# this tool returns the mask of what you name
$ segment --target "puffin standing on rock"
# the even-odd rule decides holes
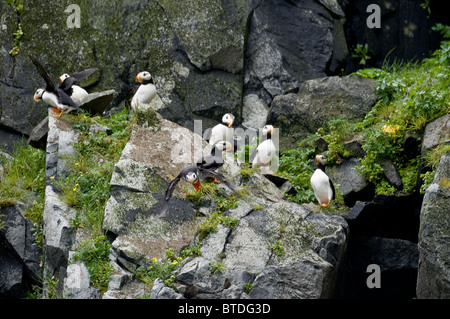
[[[60,117],[63,113],[63,112],[72,108],[79,110],[78,105],[72,100],[68,94],[64,92],[61,88],[57,88],[44,68],[37,59],[33,56],[29,55],[30,60],[32,61],[41,77],[45,80],[46,84],[46,88],[39,88],[35,93],[32,100],[36,102],[42,100],[50,106],[54,112],[53,115]]]
[[[258,145],[253,151],[251,155],[249,160],[252,166],[257,166],[269,168],[272,160],[276,152],[276,148],[270,136],[275,132],[275,128],[271,125],[265,125],[262,130],[263,137],[265,135],[265,140]],[[270,173],[274,174],[270,169],[269,170]]]
[[[137,74],[136,78],[136,82],[142,83],[141,84],[132,99],[131,103],[131,107],[135,112],[140,104],[149,104],[156,95],[157,93],[156,88],[151,75],[149,71],[144,71]]]
[[[63,90],[66,94],[70,96],[74,102],[78,102],[88,95],[88,92],[79,86],[73,84],[83,79],[89,77],[93,73],[99,69],[96,68],[91,68],[77,73],[72,76],[65,74],[61,75],[60,78],[61,84],[59,88]]]
[[[231,141],[233,138],[233,130],[232,126],[235,118],[233,114],[229,113],[226,113],[222,118],[222,122],[227,125],[226,126],[222,124],[218,124],[212,128],[210,137],[209,142],[210,145],[213,145],[220,141]]]
[[[319,205],[323,207],[327,207],[335,197],[335,189],[333,183],[330,179],[325,172],[325,164],[326,160],[324,155],[316,155],[315,162],[318,166],[311,178],[310,181],[315,196],[318,201]]]
[[[212,177],[222,182],[231,190],[239,196],[241,196],[236,192],[243,189],[235,185],[228,181],[222,174],[206,169],[200,167],[188,166],[180,172],[178,176],[170,182],[164,196],[164,202],[162,206],[161,210],[159,214],[160,217],[166,217],[168,213],[169,201],[172,196],[175,187],[182,178],[191,183],[198,192],[201,188],[200,175],[205,175],[205,177]]]

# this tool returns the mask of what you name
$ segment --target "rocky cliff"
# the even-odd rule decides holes
[[[33,224],[24,217],[26,208],[34,205],[35,194],[14,203],[0,202],[0,297],[19,298],[32,285],[43,287],[42,298],[193,298],[197,299],[240,298],[322,298],[397,297],[444,298],[449,297],[447,279],[449,273],[445,237],[449,229],[444,222],[448,195],[448,154],[442,157],[434,181],[423,198],[418,192],[390,195],[375,195],[375,186],[359,172],[362,148],[358,140],[347,143],[355,155],[329,168],[328,173],[339,187],[343,209],[333,213],[310,204],[301,205],[288,200],[286,191],[295,192],[286,179],[270,177],[253,170],[244,172],[232,159],[219,169],[229,180],[245,189],[238,197],[222,184],[205,183],[202,192],[194,192],[184,180],[178,184],[170,202],[170,213],[165,219],[157,216],[168,184],[182,169],[210,151],[206,130],[219,122],[225,112],[236,114],[236,128],[258,130],[267,122],[279,128],[279,149],[295,148],[302,138],[313,134],[331,119],[342,118],[357,121],[364,119],[377,102],[374,80],[347,74],[361,67],[351,55],[357,43],[368,42],[371,49],[368,65],[381,66],[387,53],[396,47],[391,56],[403,59],[422,58],[439,41],[425,32],[436,17],[428,18],[419,1],[386,1],[381,4],[383,18],[389,28],[366,31],[364,1],[207,0],[199,7],[197,1],[146,0],[95,2],[77,1],[81,14],[80,28],[69,27],[68,19],[72,12],[66,10],[73,1],[29,1],[24,4],[0,2],[0,137],[0,146],[10,153],[13,145],[26,139],[46,151],[42,241],[42,248],[34,244],[37,234]],[[137,73],[145,69],[152,73],[158,94],[149,107],[131,115],[130,135],[116,161],[98,157],[97,167],[113,167],[99,230],[105,236],[93,246],[105,245],[110,273],[99,290],[93,283],[88,265],[76,256],[88,236],[79,222],[79,213],[58,184],[66,178],[75,153],[74,144],[82,144],[87,134],[99,145],[103,140],[95,138],[115,131],[86,122],[75,123],[50,116],[44,103],[32,104],[33,92],[44,83],[26,55],[37,55],[54,79],[63,73],[72,73],[95,66],[100,71],[80,84],[91,92],[108,92],[107,117],[129,107]],[[448,114],[426,125],[423,141],[412,137],[415,153],[422,141],[422,160],[426,151],[448,141]],[[376,263],[381,269],[382,289],[368,289],[366,267]],[[401,190],[401,182],[393,163],[385,163],[384,171],[391,184]],[[0,178],[9,155],[0,153]],[[202,128],[194,131],[194,120],[201,120]],[[155,269],[161,270],[157,278],[148,282]],[[328,149],[317,141],[316,152]]]

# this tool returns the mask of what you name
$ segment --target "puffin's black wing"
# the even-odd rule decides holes
[[[329,183],[332,190],[333,195],[332,196],[332,200],[336,199],[335,198],[335,188],[333,183],[331,179],[329,177]]]
[[[91,68],[77,73],[65,79],[61,84],[59,88],[66,92],[66,93],[70,95],[71,93],[70,91],[73,84],[76,82],[88,77],[93,73],[99,69],[97,68]]]
[[[217,156],[213,156],[209,155],[211,156],[203,157],[201,162],[197,162],[197,167],[205,169],[216,169],[224,165],[224,161],[222,157]]]
[[[169,205],[169,201],[172,196],[173,191],[175,187],[185,172],[185,170],[183,170],[179,175],[170,182],[166,190],[164,197],[164,201],[161,210],[159,214],[160,217],[164,217],[167,216]]]
[[[29,55],[30,60],[32,61],[36,68],[38,72],[45,81],[46,82],[46,86],[45,90],[49,92],[56,92],[56,87],[50,77],[47,72],[37,59],[37,58],[31,55]]]
[[[201,173],[214,178],[225,184],[225,185],[239,196],[240,196],[240,194],[236,192],[244,189],[240,187],[235,185],[230,182],[221,174],[217,172],[209,170],[204,168],[198,167],[198,169]]]
[[[256,156],[258,151],[258,146],[256,146],[253,151],[251,155],[250,154],[249,163],[251,164]]]
[[[93,73],[99,69],[97,68],[90,68],[83,71],[77,73],[71,76],[71,77],[75,79],[75,81],[79,81],[90,76]]]
[[[59,94],[59,99],[62,104],[70,106],[76,108],[74,109],[79,109],[79,107],[72,99],[67,93],[62,90],[58,88],[57,91],[58,96]]]

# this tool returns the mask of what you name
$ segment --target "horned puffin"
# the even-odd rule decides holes
[[[143,72],[138,73],[136,77],[136,82],[141,83],[138,89],[134,95],[131,102],[131,107],[135,112],[140,104],[149,104],[154,97],[156,96],[157,92],[156,87],[151,76],[150,72],[146,71],[141,71]]]
[[[206,169],[200,167],[188,166],[181,171],[177,177],[172,180],[169,184],[164,196],[164,200],[159,216],[163,217],[167,216],[168,212],[169,205],[169,201],[172,196],[174,189],[180,180],[182,178],[191,183],[198,192],[202,186],[200,180],[202,176],[199,175],[205,175],[205,177],[212,177],[222,182],[229,188],[239,196],[241,195],[235,192],[243,189],[235,185],[228,181],[222,174]]]
[[[315,162],[318,167],[315,171],[310,180],[310,182],[314,192],[314,194],[320,206],[327,207],[335,197],[335,189],[333,183],[330,179],[325,172],[325,163],[326,161],[325,156],[320,154],[315,156]]]
[[[83,79],[89,77],[93,73],[99,69],[96,68],[92,68],[79,72],[71,76],[66,73],[60,76],[61,83],[59,88],[63,90],[67,94],[71,97],[74,102],[78,102],[88,95],[87,91],[79,86],[74,84],[75,83]]]
[[[235,146],[228,141],[219,141],[213,145],[210,155],[201,158],[201,160],[197,161],[197,166],[206,169],[211,169],[216,170],[224,164],[223,151],[233,151]]]
[[[233,130],[232,126],[235,118],[233,114],[229,113],[226,113],[222,118],[222,122],[227,125],[219,124],[218,124],[212,128],[210,137],[209,142],[210,145],[213,145],[220,141],[231,141],[233,138]]]
[[[33,97],[33,101],[38,102],[36,101],[42,100],[50,106],[54,112],[53,115],[60,117],[63,113],[65,111],[72,108],[79,109],[78,105],[61,89],[57,88],[44,68],[37,59],[33,56],[29,55],[29,57],[35,66],[38,72],[45,81],[46,83],[46,87],[37,89]]]
[[[271,125],[265,125],[262,130],[263,137],[265,140],[258,145],[253,151],[251,155],[249,160],[252,166],[257,166],[264,167],[268,169],[270,173],[274,174],[269,168],[272,160],[276,153],[276,148],[270,136],[275,132],[275,128]]]

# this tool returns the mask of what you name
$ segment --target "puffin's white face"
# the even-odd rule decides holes
[[[186,180],[192,184],[196,182],[198,179],[197,174],[192,172],[189,172],[186,176]]]
[[[233,144],[227,141],[221,141],[217,143],[216,146],[217,147],[223,151],[230,151],[234,150]]]
[[[267,135],[269,133],[273,134],[275,129],[272,125],[267,125],[263,127],[262,131],[263,135]]]
[[[325,165],[326,161],[325,156],[320,154],[321,155],[316,155],[315,159],[315,163],[318,164],[320,164]]]
[[[235,117],[230,113],[228,113],[224,115],[222,119],[222,122],[228,125],[228,127],[232,127]]]
[[[39,89],[37,89],[33,97],[33,101],[36,102],[42,99],[43,94],[45,90],[41,88]]]
[[[145,80],[147,81],[151,80],[152,76],[151,75],[148,71],[145,71],[138,73],[136,77],[136,81],[140,83],[141,83]]]
[[[70,75],[66,74],[64,74],[60,76],[60,79],[61,83],[65,81],[64,80],[70,77]]]

